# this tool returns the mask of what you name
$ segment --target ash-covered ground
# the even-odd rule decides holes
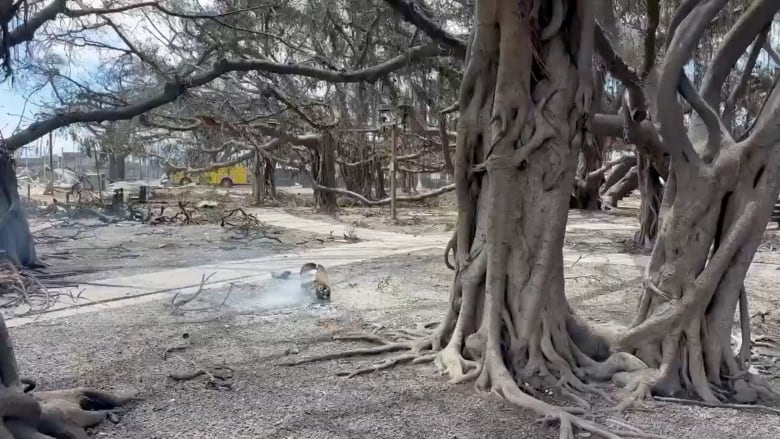
[[[36,323],[11,329],[22,375],[34,377],[43,390],[79,386],[138,391],[144,399],[127,410],[117,425],[105,423],[91,433],[98,437],[153,439],[184,438],[497,438],[558,438],[557,428],[542,426],[529,414],[475,391],[472,384],[451,385],[430,365],[405,366],[349,379],[335,373],[369,365],[384,357],[341,359],[294,366],[281,365],[289,359],[369,344],[333,341],[333,334],[384,328],[398,329],[438,320],[445,312],[452,273],[443,266],[441,249],[431,249],[328,268],[333,284],[333,302],[318,306],[299,290],[295,273],[288,281],[272,280],[260,283],[241,283],[207,290],[184,308],[202,310],[171,315],[169,296],[153,302]],[[71,241],[41,245],[42,253],[65,250],[74,258],[63,260],[66,268],[93,264],[113,273],[164,269],[169,264],[194,264],[258,256],[258,252],[285,251],[313,234],[280,229],[283,243],[230,243],[212,226],[179,227],[169,234],[134,224],[96,228]],[[575,262],[566,263],[567,295],[581,314],[595,320],[629,323],[641,284],[642,258],[626,244],[632,234],[632,218],[576,213],[571,214],[566,250]],[[641,428],[647,432],[674,438],[774,438],[780,430],[780,417],[760,412],[652,403],[622,415],[605,415],[598,419],[608,426],[622,430],[615,420]],[[776,337],[779,322],[775,290],[780,277],[775,250],[765,245],[748,279],[752,313],[763,316],[754,320],[756,333]],[[204,369],[209,372],[191,380],[177,381],[168,376]],[[763,357],[768,373],[777,373],[776,361]],[[609,406],[596,395],[588,398],[597,407]],[[361,226],[383,228],[381,220]],[[775,239],[775,232],[769,231],[766,243]],[[327,241],[303,245],[330,245]]]

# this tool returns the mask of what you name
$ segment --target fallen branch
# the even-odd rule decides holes
[[[251,238],[252,240],[264,238],[282,243],[281,239],[274,236],[270,236],[265,230],[269,227],[257,219],[255,215],[246,213],[242,208],[236,208],[221,216],[220,226],[230,231],[236,231],[242,235],[238,239],[244,239]]]
[[[175,294],[171,301],[172,310],[171,313],[173,315],[179,314],[183,306],[195,299],[203,292],[204,286],[205,284],[216,272],[209,274],[208,276],[204,273],[197,291],[193,294],[188,297],[184,297],[178,300],[180,293],[178,292]]]
[[[344,189],[333,188],[320,185],[312,181],[313,189],[348,197],[356,200],[365,205],[372,206],[379,206],[391,204],[392,197],[389,197],[377,200],[371,200],[357,193]],[[412,202],[421,201],[425,199],[435,197],[453,191],[455,188],[455,184],[450,184],[429,192],[412,196],[396,196],[396,202]]]
[[[197,368],[193,371],[181,373],[170,373],[166,376],[176,381],[188,381],[203,375],[208,377],[207,385],[217,389],[232,389],[232,382],[230,381],[233,377],[233,369],[226,366],[216,366],[211,370],[200,365],[192,360],[188,361]],[[182,362],[186,362],[182,357],[175,355],[176,358]]]
[[[22,306],[26,306],[30,308],[23,312],[17,313],[17,315],[25,315],[43,311],[55,304],[60,296],[69,296],[69,292],[52,292],[35,277],[30,273],[24,270],[20,270],[12,264],[7,262],[2,262],[0,265],[0,299],[4,300],[0,304],[0,308],[16,308]]]

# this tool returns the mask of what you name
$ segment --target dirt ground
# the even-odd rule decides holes
[[[364,344],[330,341],[335,332],[370,329],[378,324],[391,329],[439,319],[444,313],[452,273],[443,266],[441,250],[429,250],[336,267],[329,271],[334,284],[333,302],[326,306],[269,300],[287,287],[276,282],[235,285],[224,307],[172,316],[166,300],[26,325],[11,330],[22,375],[34,377],[43,390],[79,386],[138,391],[144,399],[130,408],[116,425],[106,423],[92,432],[97,437],[153,439],[195,438],[558,438],[557,428],[538,425],[529,414],[474,391],[473,384],[449,385],[431,365],[402,366],[383,372],[349,379],[335,376],[336,372],[372,364],[378,358],[356,358],[293,366],[279,365],[287,359]],[[160,229],[128,224],[93,228],[70,240],[40,244],[42,253],[67,252],[72,267],[95,263],[107,270],[128,272],[210,262],[223,258],[238,259],[292,249],[312,235],[283,229],[277,231],[284,244],[264,241],[234,244],[211,226],[188,226]],[[578,311],[592,320],[629,323],[640,286],[641,255],[630,247],[633,219],[626,216],[572,212],[566,244],[567,295]],[[651,403],[624,415],[599,416],[599,420],[614,428],[623,429],[609,419],[629,423],[648,432],[673,438],[775,438],[780,430],[780,417],[760,412]],[[329,222],[347,224],[362,220],[361,227],[417,234],[451,230],[456,216],[446,200],[417,209],[405,208],[400,219],[419,217],[415,223],[392,224],[386,221],[387,209],[351,209]],[[777,284],[780,278],[776,231],[770,230],[758,258],[760,267],[748,277],[752,312],[764,313],[763,321],[756,320],[756,332],[778,335]],[[232,370],[232,389],[210,386],[206,375],[187,381],[173,381],[167,374],[206,369],[216,374],[226,366]],[[221,303],[227,293],[226,288],[207,290],[194,305],[205,307]],[[777,373],[777,359],[762,358],[770,373]],[[287,210],[314,217],[308,209]],[[164,355],[167,347],[185,347]],[[593,396],[595,407],[607,407]],[[317,241],[305,245],[331,245]],[[50,228],[39,235],[55,233]]]

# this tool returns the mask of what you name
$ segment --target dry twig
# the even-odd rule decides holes
[[[26,271],[19,269],[9,262],[2,262],[0,268],[0,308],[16,308],[22,306],[28,306],[28,310],[18,315],[24,315],[42,312],[55,304],[60,296],[69,295],[67,292],[55,292],[51,291],[47,288],[32,274]]]

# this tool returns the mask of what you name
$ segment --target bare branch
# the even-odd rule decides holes
[[[616,166],[624,163],[633,162],[635,163],[637,159],[634,155],[625,155],[609,162],[605,163],[602,167],[588,173],[586,179],[590,180],[601,177],[603,175],[611,169]]]
[[[756,38],[749,54],[745,67],[742,72],[739,80],[737,84],[731,92],[725,104],[723,114],[723,121],[726,126],[731,126],[733,119],[737,100],[741,98],[746,88],[761,50],[767,43],[767,37],[770,30],[771,26],[766,26]]]
[[[685,73],[681,72],[680,76],[679,91],[682,96],[686,99],[693,109],[697,112],[707,129],[707,136],[706,153],[710,159],[714,157],[714,153],[720,148],[721,141],[725,139],[729,144],[734,142],[727,130],[722,124],[718,115],[712,107],[706,103],[696,90]]]
[[[151,7],[171,16],[193,19],[214,19],[266,7],[265,5],[229,11],[221,14],[196,14],[180,13],[169,9],[161,5],[159,1],[138,2],[112,8],[96,8],[82,7],[78,9],[67,9],[67,0],[54,0],[48,5],[41,9],[38,13],[26,18],[23,23],[11,30],[5,37],[5,41],[0,41],[0,46],[11,48],[22,43],[32,41],[37,31],[45,24],[56,19],[59,14],[74,18],[95,15],[106,15],[125,12],[132,10]]]
[[[657,99],[657,107],[664,110],[658,113],[658,121],[660,125],[660,133],[666,145],[679,145],[679,149],[672,149],[672,166],[679,169],[678,165],[689,164],[697,166],[701,164],[701,159],[693,148],[685,128],[682,108],[677,98],[677,94],[683,67],[688,61],[706,27],[722,8],[727,4],[729,0],[710,0],[697,5],[682,22],[681,26],[687,30],[683,33],[675,33],[670,43],[665,57],[658,84]]]
[[[248,151],[230,160],[213,163],[204,167],[195,168],[173,165],[167,160],[154,154],[150,154],[150,156],[158,157],[164,160],[163,167],[168,171],[181,171],[194,174],[212,171],[213,170],[234,165],[248,160],[252,158],[258,150],[272,150],[281,144],[280,139],[274,139],[258,147],[243,146],[244,149],[249,149]]]
[[[701,95],[708,104],[714,108],[718,108],[720,101],[720,92],[729,74],[749,45],[763,29],[771,23],[775,14],[780,10],[780,1],[774,0],[755,0],[750,6],[745,13],[740,16],[736,23],[725,36],[713,58],[703,80],[701,88]]]
[[[385,0],[386,3],[400,14],[404,20],[414,25],[421,30],[433,40],[444,44],[451,49],[458,58],[464,59],[466,55],[467,46],[466,42],[456,37],[443,29],[424,14],[415,0]]]
[[[780,65],[780,55],[775,50],[772,46],[770,41],[768,40],[764,42],[763,48],[776,64]]]
[[[656,55],[657,31],[660,20],[660,0],[646,0],[647,16],[647,25],[646,34],[644,40],[644,56],[642,77],[646,77],[655,65]]]
[[[405,67],[415,60],[446,54],[435,45],[426,45],[412,48],[403,54],[371,67],[345,72],[326,70],[300,64],[280,64],[265,60],[233,60],[223,59],[214,63],[211,69],[190,77],[168,82],[160,93],[153,97],[120,107],[87,111],[61,111],[48,119],[33,123],[23,130],[5,139],[10,150],[15,150],[59,128],[77,123],[111,121],[129,119],[174,101],[191,89],[202,86],[229,72],[261,71],[286,75],[299,75],[330,82],[344,83],[353,82],[373,82],[385,75]]]
[[[768,147],[776,147],[780,142],[780,76],[775,81],[774,85],[762,110],[757,118],[755,126],[751,134],[742,142],[744,146],[749,148]]]
[[[701,1],[702,0],[684,0],[674,13],[671,21],[668,27],[665,45],[668,49],[676,32],[677,29],[682,22]]]

